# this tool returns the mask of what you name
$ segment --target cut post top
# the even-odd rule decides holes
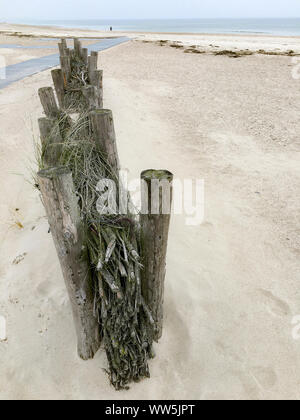
[[[92,116],[111,116],[112,118],[112,111],[108,109],[96,109],[90,112],[91,117]]]
[[[141,178],[145,180],[145,181],[158,180],[166,180],[170,182],[172,182],[174,176],[173,175],[170,171],[166,170],[159,170],[150,169],[143,171],[141,174]]]

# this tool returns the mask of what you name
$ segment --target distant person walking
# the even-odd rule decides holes
[[[110,31],[113,31],[113,27],[110,27]]]

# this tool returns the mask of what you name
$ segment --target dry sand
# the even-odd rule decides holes
[[[6,316],[8,340],[0,343],[0,399],[300,399],[300,341],[293,340],[291,323],[294,316],[300,314],[299,213],[300,181],[299,157],[300,109],[300,81],[292,78],[293,65],[290,57],[253,56],[234,59],[206,54],[202,55],[184,54],[181,50],[133,41],[100,54],[100,67],[104,69],[105,106],[113,110],[122,165],[136,178],[145,167],[168,168],[179,178],[205,178],[205,222],[197,227],[186,227],[184,216],[173,216],[170,236],[166,285],[164,337],[156,347],[157,357],[151,364],[151,379],[132,386],[130,391],[117,393],[109,386],[102,368],[106,366],[105,354],[101,350],[93,361],[82,362],[76,356],[73,324],[65,288],[43,208],[38,195],[28,181],[34,164],[33,135],[37,133],[37,118],[42,115],[37,93],[38,88],[50,84],[50,72],[45,72],[14,84],[0,92],[0,181],[1,207],[0,315]]]

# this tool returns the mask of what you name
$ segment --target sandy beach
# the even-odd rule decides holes
[[[299,164],[300,102],[299,57],[257,54],[235,58],[213,54],[223,50],[284,53],[300,53],[299,37],[170,34],[137,34],[113,33],[113,36],[128,35],[132,41],[101,53],[98,67],[104,70],[104,106],[113,110],[122,168],[129,168],[131,178],[138,178],[142,170],[149,168],[167,168],[178,178],[205,179],[205,220],[200,226],[186,226],[185,215],[172,217],[167,268],[164,336],[155,348],[157,356],[151,363],[151,379],[132,385],[130,390],[117,393],[109,384],[102,368],[106,367],[106,355],[102,349],[92,361],[83,362],[76,356],[76,340],[71,312],[62,276],[40,197],[31,182],[35,169],[34,142],[38,137],[37,119],[43,115],[37,93],[40,87],[52,85],[50,71],[46,71],[18,82],[0,91],[0,192],[2,199],[0,205],[0,315],[7,319],[7,340],[0,343],[0,399],[131,399],[272,400],[300,398],[300,341],[293,336],[293,319],[300,314],[300,237],[299,220],[300,168]],[[56,42],[51,37],[110,37],[112,33],[46,27],[0,24],[0,55],[6,59],[7,65],[54,53]],[[184,53],[190,46],[205,53]],[[38,49],[14,48],[15,44],[28,47],[46,46]],[[181,42],[183,47],[171,48],[173,42]],[[11,44],[12,48],[1,48],[1,44]]]

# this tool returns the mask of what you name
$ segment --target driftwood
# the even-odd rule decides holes
[[[78,353],[81,358],[87,360],[93,357],[101,345],[100,337],[99,325],[93,313],[94,298],[89,270],[89,266],[83,225],[80,216],[80,212],[71,173],[67,168],[52,168],[38,172],[38,181],[51,230],[71,303],[77,333],[78,343]]]
[[[171,209],[172,193],[172,185],[173,175],[167,171],[148,170],[141,173],[142,195],[142,210],[140,218],[142,255],[144,268],[142,271],[142,293],[146,303],[149,308],[155,323],[154,341],[158,341],[161,337],[163,328],[163,314],[164,286],[166,270],[166,258]]]

